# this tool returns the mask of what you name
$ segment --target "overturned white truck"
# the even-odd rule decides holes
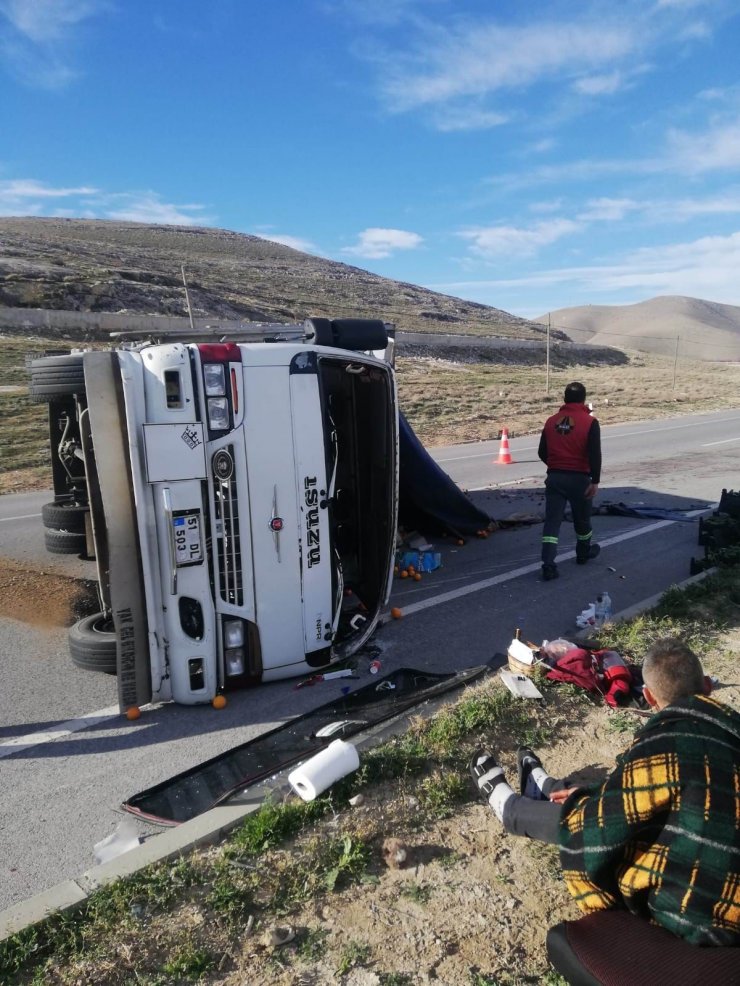
[[[320,669],[355,652],[372,633],[390,593],[396,532],[398,417],[389,325],[370,319],[309,319],[302,325],[244,325],[228,336],[166,338],[120,342],[114,348],[43,357],[30,364],[31,399],[48,403],[55,499],[43,508],[47,549],[56,553],[89,551],[96,558],[101,612],[77,622],[69,632],[70,653],[77,667],[117,674],[120,709],[168,699],[187,704],[210,702],[218,693]]]

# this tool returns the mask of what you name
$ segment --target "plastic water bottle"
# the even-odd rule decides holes
[[[600,627],[611,618],[612,610],[612,604],[608,592],[602,592],[597,597],[595,605],[595,626]]]

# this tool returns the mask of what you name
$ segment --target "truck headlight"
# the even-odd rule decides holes
[[[245,665],[244,652],[243,648],[227,649],[224,653],[226,672],[227,676],[235,676],[243,674],[245,670]]]
[[[228,430],[229,426],[229,408],[227,399],[224,396],[219,398],[208,398],[207,404],[209,429],[213,430]]]
[[[218,396],[225,395],[225,377],[223,364],[217,363],[205,363],[203,369],[206,396]]]
[[[235,648],[242,647],[244,643],[244,626],[242,620],[226,620],[223,625],[224,641],[225,648]]]

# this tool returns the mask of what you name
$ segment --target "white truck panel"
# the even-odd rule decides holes
[[[304,660],[303,612],[300,573],[300,518],[297,512],[294,457],[291,445],[292,424],[290,395],[286,367],[250,366],[244,368],[247,408],[244,434],[250,491],[244,491],[242,505],[251,518],[253,570],[261,573],[254,603],[259,627],[264,671]],[[269,527],[274,516],[283,520],[282,530],[277,534]]]

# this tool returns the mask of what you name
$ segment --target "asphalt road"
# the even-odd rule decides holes
[[[116,807],[130,795],[211,757],[336,696],[346,679],[295,691],[292,682],[275,683],[233,696],[225,710],[170,705],[150,710],[132,724],[117,715],[115,680],[77,670],[68,661],[65,630],[42,630],[14,620],[0,619],[0,816],[0,909],[74,875],[93,865],[92,847],[121,821]],[[699,554],[696,522],[597,516],[594,526],[603,554],[589,566],[579,568],[567,556],[575,544],[569,524],[561,530],[561,578],[552,584],[539,581],[539,527],[522,527],[459,546],[451,541],[434,542],[443,555],[443,567],[420,582],[396,581],[392,602],[404,611],[403,619],[385,624],[377,635],[385,672],[404,666],[443,671],[480,664],[505,648],[517,626],[533,641],[573,633],[575,615],[602,589],[608,589],[618,611],[688,577],[690,556]],[[605,466],[599,500],[687,510],[717,503],[722,487],[740,488],[740,411],[713,414],[603,428]],[[497,466],[498,442],[436,449],[433,456],[493,517],[502,518],[541,507],[544,469],[536,458],[536,440],[524,437],[511,442],[513,465]],[[31,567],[95,579],[94,563],[45,554],[39,513],[47,493],[0,497],[1,554]],[[360,659],[356,687],[369,682],[366,659]]]

